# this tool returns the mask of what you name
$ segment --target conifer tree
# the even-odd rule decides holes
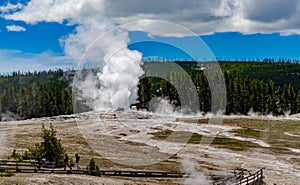
[[[48,161],[52,161],[57,162],[63,159],[65,151],[65,150],[61,143],[61,140],[57,138],[56,134],[57,132],[54,128],[52,123],[50,123],[50,127],[49,129],[45,128],[45,126],[46,125],[42,124],[41,133],[41,137],[43,138],[43,142],[39,145],[42,149],[41,153],[42,152],[41,156],[45,157]]]

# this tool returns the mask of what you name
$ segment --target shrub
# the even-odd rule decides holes
[[[101,174],[101,173],[98,166],[95,162],[94,158],[92,158],[89,163],[87,167],[87,174],[89,175],[96,176],[100,176]]]
[[[12,153],[9,157],[10,158],[14,159],[18,161],[22,161],[23,160],[22,155],[17,152],[15,148],[14,149]]]
[[[7,170],[3,173],[0,173],[0,177],[10,177],[15,175],[13,171],[9,170]]]
[[[25,160],[30,160],[35,159],[35,156],[29,151],[25,151],[25,152],[22,157],[24,161]]]
[[[74,167],[75,165],[75,163],[73,159],[74,158],[70,158],[69,163],[70,167]]]
[[[32,157],[37,160],[39,158],[37,157],[42,157],[42,156],[44,152],[44,148],[42,147],[40,143],[36,143],[34,147],[30,147],[28,148],[28,152],[31,153]]]

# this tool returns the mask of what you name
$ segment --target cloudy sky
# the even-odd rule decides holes
[[[74,0],[1,0],[0,5],[0,72],[37,70],[53,68],[71,68],[76,65],[76,57],[80,57],[79,46],[81,50],[87,49],[89,42],[116,25],[126,25],[121,28],[128,31],[128,36],[131,41],[140,40],[150,40],[154,37],[163,40],[168,37],[177,42],[182,42],[187,47],[198,47],[188,40],[191,36],[201,38],[211,50],[216,57],[226,59],[262,58],[266,57],[300,59],[299,45],[300,41],[300,0],[187,0]],[[140,51],[144,57],[151,56],[161,56],[169,58],[188,58],[181,51],[169,49],[166,45],[139,43],[133,44],[128,48]]]

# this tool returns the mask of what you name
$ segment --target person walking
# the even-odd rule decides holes
[[[65,154],[64,163],[64,170],[66,170],[67,165],[70,169],[71,171],[72,169],[69,163],[69,158],[67,153]]]
[[[80,157],[77,152],[75,155],[76,166],[77,170],[80,170],[81,169],[79,165]]]

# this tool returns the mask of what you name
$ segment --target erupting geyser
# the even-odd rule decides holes
[[[65,54],[75,61],[79,63],[79,69],[77,73],[73,88],[76,89],[76,100],[78,100],[90,109],[95,110],[122,108],[129,108],[129,106],[137,100],[137,87],[140,76],[144,73],[141,67],[142,54],[137,51],[130,51],[127,46],[130,40],[128,36],[128,32],[119,28],[115,25],[106,20],[101,20],[93,18],[89,18],[82,21],[76,29],[76,33],[70,35],[61,41],[64,44]],[[93,69],[86,70],[82,69],[87,65],[91,65]],[[80,112],[80,108],[76,107],[76,112]],[[95,73],[95,68],[101,69]]]

